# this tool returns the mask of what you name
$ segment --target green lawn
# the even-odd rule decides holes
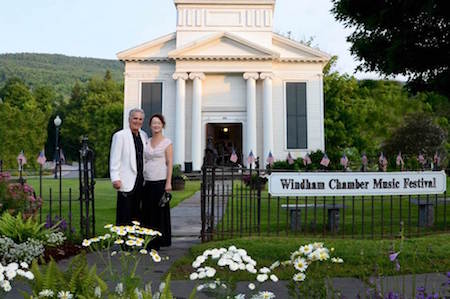
[[[258,263],[258,267],[269,266],[277,260],[283,261],[289,259],[290,253],[298,249],[302,245],[312,242],[323,242],[326,247],[335,249],[333,256],[340,257],[344,259],[344,264],[321,264],[311,269],[322,276],[335,277],[355,277],[363,279],[376,274],[385,275],[411,274],[441,272],[447,272],[450,268],[450,261],[448,254],[450,247],[450,233],[441,235],[429,236],[418,238],[405,239],[402,244],[401,239],[391,240],[361,240],[322,238],[292,237],[259,237],[233,239],[206,243],[192,247],[187,255],[175,262],[168,272],[172,272],[172,279],[188,279],[189,274],[194,270],[191,265],[192,261],[206,249],[225,247],[232,245],[245,249],[252,258]],[[218,274],[218,278],[246,281],[255,279],[251,275],[240,271],[233,272],[220,270]],[[275,272],[280,279],[289,280],[294,273],[292,268],[280,266]],[[400,271],[396,271],[395,266],[389,259],[389,254],[392,250],[400,252],[398,259],[401,266]]]
[[[110,180],[106,179],[96,179],[95,190],[95,209],[96,231],[102,231],[104,225],[108,223],[114,223],[116,215],[116,192],[112,187]],[[61,202],[62,200],[61,211],[62,217],[69,221],[69,210],[72,209],[72,224],[78,232],[80,217],[80,204],[78,200],[79,194],[79,184],[78,179],[63,179],[62,184]],[[45,200],[42,208],[42,221],[45,221],[46,217],[51,212],[52,218],[59,215],[59,180],[44,178],[42,184],[42,198]],[[186,181],[185,190],[172,192],[173,197],[171,203],[171,209],[185,199],[191,197],[194,193],[200,189],[200,181]],[[39,179],[29,179],[28,183],[34,187],[38,195],[39,192]],[[52,204],[50,208],[50,188],[52,195]],[[71,208],[69,202],[69,195],[71,195],[72,201]]]
[[[419,226],[419,212],[418,205],[413,203],[417,196],[398,196],[334,197],[272,197],[268,195],[267,188],[261,192],[260,212],[258,213],[258,202],[256,192],[250,192],[249,188],[243,186],[239,181],[235,181],[232,193],[231,186],[227,189],[220,186],[215,190],[215,217],[221,207],[226,212],[220,219],[216,219],[215,229],[219,238],[226,238],[240,236],[250,236],[258,233],[258,215],[260,223],[260,234],[267,236],[303,235],[308,234],[312,236],[327,235],[342,235],[349,236],[353,235],[359,238],[368,238],[395,237],[402,228],[407,236],[421,235],[437,231],[443,232],[450,230],[450,201],[444,205],[442,201],[433,209],[434,225],[430,227]],[[316,209],[312,206],[307,209],[301,209],[300,221],[297,226],[298,230],[294,231],[290,229],[290,215],[287,209],[281,208],[283,204],[297,205],[301,206],[310,205],[317,205]],[[341,208],[339,214],[339,227],[337,231],[330,231],[327,225],[328,217],[328,211],[322,207],[324,206],[339,205],[346,209]],[[420,203],[434,203],[441,200],[445,195],[420,195]],[[450,178],[447,178],[447,190],[450,190]]]

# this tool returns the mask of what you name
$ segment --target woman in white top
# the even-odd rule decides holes
[[[159,249],[160,246],[171,246],[170,204],[166,204],[163,208],[159,206],[159,202],[164,193],[172,191],[172,184],[173,148],[171,140],[163,136],[162,130],[165,126],[165,120],[163,116],[159,114],[154,114],[149,121],[149,125],[153,136],[148,140],[144,155],[144,173],[145,185],[144,189],[145,195],[142,202],[142,217],[141,221],[144,227],[148,227],[160,231],[163,235],[152,241],[150,245],[152,248]]]

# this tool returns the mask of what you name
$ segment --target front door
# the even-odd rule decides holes
[[[238,158],[237,164],[242,164],[242,123],[208,123],[207,125],[206,144],[208,144],[208,139],[211,139],[214,147],[217,151],[218,155],[218,161],[217,161],[219,165],[231,165],[232,163],[230,159],[233,149],[234,149]]]

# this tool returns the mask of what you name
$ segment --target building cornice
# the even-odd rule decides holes
[[[215,1],[209,0],[174,0],[174,4],[176,5],[183,4],[198,4],[219,5],[225,5],[223,4],[232,5],[275,5],[276,1],[277,0],[213,0]]]

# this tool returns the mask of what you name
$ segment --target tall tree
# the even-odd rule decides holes
[[[408,87],[413,91],[436,91],[450,97],[450,73],[449,68],[450,46],[450,15],[446,0],[385,0],[371,1],[349,0],[332,0],[334,6],[332,12],[338,21],[343,22],[347,28],[354,28],[354,32],[346,39],[352,44],[350,52],[361,60],[359,70],[375,71],[385,75],[395,75],[402,74],[409,78]]]

